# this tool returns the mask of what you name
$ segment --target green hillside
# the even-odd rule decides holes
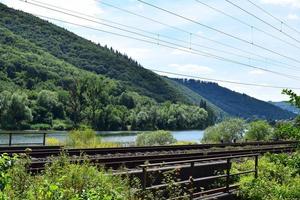
[[[4,27],[0,27],[0,127],[6,129],[57,129],[62,130],[80,126],[81,125],[87,125],[97,130],[125,130],[129,129],[138,130],[143,130],[166,129],[172,130],[183,129],[202,129],[212,123],[208,117],[208,112],[198,106],[187,105],[180,103],[175,104],[170,102],[159,103],[153,99],[145,96],[140,95],[127,87],[124,87],[122,83],[77,67],[50,54],[40,47],[17,35]]]
[[[160,102],[168,100],[174,102],[180,101],[183,102],[189,102],[173,85],[168,84],[164,79],[152,72],[145,69],[132,59],[112,49],[101,46],[78,36],[64,29],[33,16],[29,14],[11,9],[0,3],[0,26],[5,27],[15,34],[20,36],[45,50],[54,56],[71,64],[77,67],[100,74],[105,75],[108,77],[122,81],[126,86],[139,93],[155,99]]]
[[[219,86],[217,83],[207,82],[190,79],[191,80],[183,79],[173,79],[174,81],[187,87],[198,94],[202,96],[209,101],[223,110],[227,113],[232,116],[241,117],[247,119],[264,119],[268,120],[287,119],[295,117],[295,114],[291,112],[282,109],[269,103],[256,99],[247,95],[236,92],[224,87]]]

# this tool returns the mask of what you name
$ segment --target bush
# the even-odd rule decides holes
[[[212,142],[213,143],[218,143],[222,140],[224,142],[229,143],[233,141],[234,140],[240,140],[244,137],[243,136],[246,126],[246,122],[242,119],[236,118],[232,118],[224,121],[213,126],[209,127],[204,131],[204,135],[202,141],[204,143]]]
[[[82,128],[84,129],[74,130],[68,133],[68,136],[66,140],[66,146],[74,148],[96,148],[115,147],[121,146],[115,143],[109,142],[102,142],[100,137],[96,135],[96,132],[91,129],[87,128]]]
[[[53,129],[56,130],[61,130],[59,131],[67,130],[71,130],[73,126],[71,122],[67,120],[53,120]]]
[[[299,168],[300,164],[300,153],[297,152],[291,155],[285,154],[269,154],[263,157],[259,161],[259,168],[258,178],[256,179],[251,175],[244,175],[240,180],[240,195],[243,199],[254,200],[263,200],[267,199],[274,200],[285,200],[300,199],[300,172]],[[235,169],[239,168],[243,171],[252,169],[254,165],[253,161],[249,161],[243,164],[236,164]]]
[[[127,180],[118,176],[113,176],[109,173],[86,162],[82,164],[77,164],[71,163],[67,157],[63,156],[53,160],[51,164],[47,165],[45,171],[44,171],[37,175],[33,175],[27,170],[28,160],[21,159],[17,161],[13,167],[3,172],[8,178],[4,186],[0,191],[0,198],[3,200],[7,200],[11,199],[16,200],[64,200],[68,199],[77,200],[119,200],[132,199],[131,197],[129,185]],[[2,162],[3,158],[1,158],[0,163]]]
[[[74,130],[68,133],[68,136],[66,140],[66,145],[70,147],[83,148],[96,148],[99,143],[101,143],[101,139],[100,138],[96,136],[96,132],[91,129],[85,129],[81,130]]]
[[[35,125],[31,125],[31,129],[36,130],[50,130],[51,129],[51,125],[47,124],[33,124]]]
[[[176,142],[176,140],[169,131],[156,131],[148,133],[146,132],[140,134],[139,133],[136,139],[136,145],[139,146],[143,146],[162,145],[166,145],[171,144]]]
[[[53,146],[57,146],[61,145],[61,142],[56,138],[49,137],[51,138],[46,138],[46,145]]]
[[[266,140],[270,138],[273,133],[273,130],[271,126],[266,121],[258,120],[260,121],[255,121],[250,123],[248,129],[248,130],[245,135],[245,138],[248,140],[256,140],[254,141]]]
[[[285,140],[292,139],[290,140],[298,139],[299,141],[300,137],[300,128],[298,128],[293,124],[295,123],[289,122],[281,122],[277,123],[274,131],[273,138],[277,140]]]

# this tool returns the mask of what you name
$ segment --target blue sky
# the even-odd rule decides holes
[[[199,51],[203,51],[254,66],[294,76],[300,76],[300,64],[280,56],[233,39],[222,34],[212,31],[201,26],[152,8],[135,0],[36,0],[38,1],[81,12],[94,17],[114,21],[129,26],[133,26],[152,33],[149,36],[171,41],[162,37],[164,35],[185,41],[183,42],[174,41],[182,46],[190,46]],[[295,80],[260,70],[201,56],[178,50],[166,48],[160,45],[149,44],[104,33],[55,21],[48,20],[94,42],[109,46],[129,55],[140,63],[146,68],[156,69],[189,75],[218,79],[267,85],[274,85],[294,87],[300,87],[300,80]],[[300,60],[300,43],[273,29],[260,21],[231,5],[224,0],[198,0],[203,2],[250,24],[293,45],[280,41],[238,22],[192,0],[144,0],[194,20],[234,35],[287,56]],[[300,0],[251,0],[294,28],[300,31]],[[141,38],[142,37],[87,21],[40,8],[17,0],[0,0],[7,5],[30,13],[52,17],[100,29]],[[248,94],[259,99],[276,101],[288,99],[281,93],[281,89],[237,85],[226,83],[218,83],[222,85],[236,91]],[[266,21],[290,36],[300,40],[300,34],[288,28],[259,10],[245,0],[230,0]],[[154,19],[166,24],[185,30],[186,32],[179,31],[129,14],[101,4],[102,1]],[[228,48],[196,36],[202,36],[257,54],[259,57]],[[241,55],[244,57],[228,54],[197,46],[198,45],[205,46]],[[289,65],[275,64],[269,60],[276,60]]]

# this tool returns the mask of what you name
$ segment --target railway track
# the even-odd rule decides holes
[[[31,170],[36,171],[42,170],[45,164],[51,162],[50,156],[58,156],[63,152],[70,156],[73,162],[80,162],[84,161],[82,155],[91,162],[104,166],[108,168],[117,169],[121,167],[132,168],[136,168],[140,165],[146,162],[154,163],[175,161],[195,159],[220,157],[224,156],[241,155],[256,153],[262,154],[268,152],[278,153],[283,152],[289,152],[295,150],[298,143],[297,141],[278,141],[274,142],[249,142],[241,143],[219,144],[208,144],[188,145],[166,146],[136,147],[101,148],[85,149],[64,149],[64,147],[58,146],[39,146],[21,147],[17,146],[13,147],[0,147],[0,153],[16,154],[25,153],[29,155],[32,159]]]

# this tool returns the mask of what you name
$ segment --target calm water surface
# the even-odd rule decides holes
[[[133,144],[139,132],[119,131],[120,132],[107,131],[103,132],[97,131],[97,135],[102,138],[103,141],[120,143],[123,144]],[[183,141],[194,142],[199,143],[203,136],[203,131],[201,130],[186,130],[182,131],[171,131],[172,134],[177,141]],[[12,136],[12,143],[14,144],[19,143],[17,144],[28,143],[41,143],[43,139],[41,134],[17,134]],[[50,134],[47,134],[47,137],[50,137],[58,139],[58,140],[63,142],[66,140],[67,132],[54,132]],[[0,134],[0,145],[3,144],[8,144],[8,140],[9,138],[7,134]]]

